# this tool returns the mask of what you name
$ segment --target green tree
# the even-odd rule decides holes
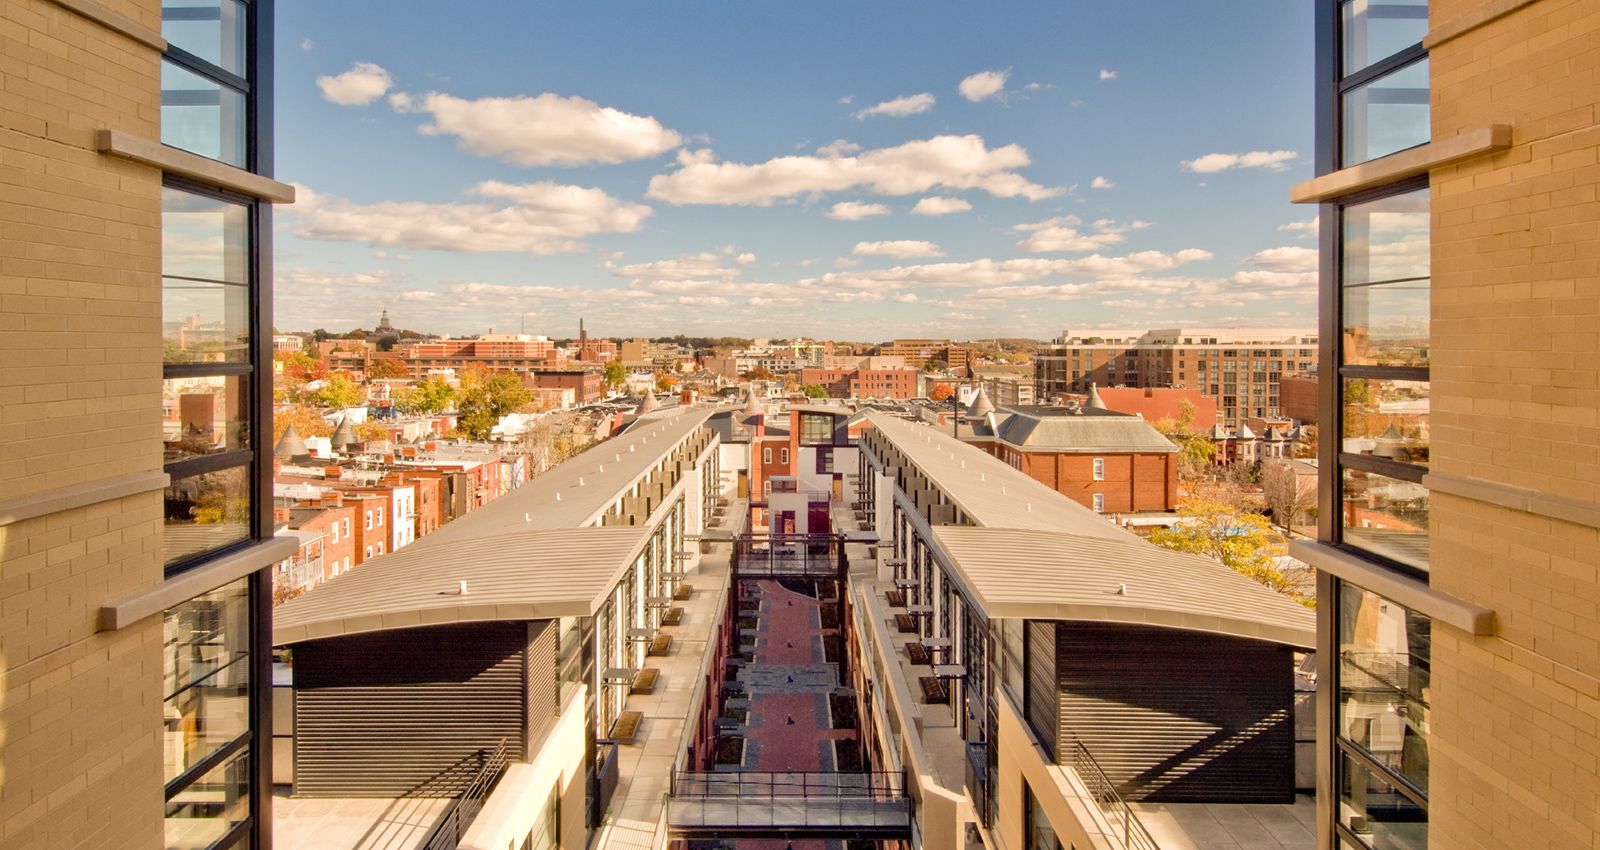
[[[455,397],[455,389],[443,378],[434,376],[395,393],[394,399],[396,407],[403,413],[411,415],[434,415],[447,410]]]
[[[802,384],[799,389],[803,394],[809,398],[824,398],[828,395],[826,389],[821,386],[813,384]]]
[[[323,386],[311,395],[314,402],[325,407],[342,408],[354,407],[360,405],[364,399],[363,389],[343,373],[332,373],[325,379]]]
[[[616,360],[606,362],[603,373],[603,378],[606,386],[614,390],[618,389],[626,383],[626,372],[622,363]]]
[[[1209,435],[1199,432],[1195,426],[1197,410],[1194,404],[1187,400],[1181,400],[1178,417],[1158,420],[1151,425],[1179,449],[1179,469],[1184,478],[1191,480],[1211,471],[1216,455],[1216,446]]]
[[[1299,595],[1288,577],[1275,567],[1274,559],[1286,552],[1284,540],[1263,515],[1242,511],[1228,503],[1213,501],[1197,501],[1183,506],[1178,512],[1179,520],[1172,528],[1154,530],[1149,537],[1150,542],[1172,550],[1210,556],[1232,569],[1274,590],[1289,596],[1308,606],[1314,606],[1314,600]]]
[[[516,374],[503,373],[487,377],[475,372],[468,372],[463,375],[456,403],[458,414],[457,429],[470,439],[486,439],[502,417],[529,403],[533,394],[523,386]]]

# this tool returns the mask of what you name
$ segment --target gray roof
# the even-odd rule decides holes
[[[1091,382],[1090,391],[1084,406],[1095,409],[1106,409],[1106,406],[1098,392],[1096,385]]]
[[[273,455],[280,458],[288,458],[305,456],[309,455],[309,451],[300,435],[291,423],[287,428],[274,448]]]
[[[1252,440],[1256,438],[1256,436],[1247,424],[1240,423],[1236,436],[1242,440]]]
[[[1009,410],[997,424],[996,436],[1006,443],[1033,451],[1050,451],[1084,453],[1132,452],[1155,453],[1176,452],[1175,445],[1139,416],[1107,415],[1041,415],[1021,410]]]
[[[1209,558],[1166,550],[1124,532],[1114,539],[1028,529],[942,526],[933,529],[934,539],[990,617],[1125,623],[1169,627],[1237,636],[1306,648],[1316,646],[1315,612],[1259,584]]]
[[[341,419],[332,436],[330,442],[332,448],[339,449],[353,445],[359,442],[349,415],[345,414]]]
[[[980,418],[995,411],[995,407],[989,397],[985,389],[980,386],[978,391],[967,410],[966,415],[971,418]]]
[[[636,409],[634,413],[645,414],[657,410],[660,406],[654,392],[648,390],[643,393],[641,402]]]
[[[587,527],[561,530],[522,530],[455,541],[446,546],[433,535],[335,578],[314,592],[295,598],[274,610],[273,645],[286,645],[319,638],[446,623],[541,619],[595,614],[649,539],[644,527]],[[468,583],[465,596],[457,592],[461,581]],[[451,525],[467,521],[473,513]]]

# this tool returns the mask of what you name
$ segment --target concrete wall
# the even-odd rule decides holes
[[[1433,139],[1498,122],[1512,125],[1510,149],[1432,172],[1432,470],[1481,482],[1483,491],[1457,496],[1432,488],[1433,586],[1496,611],[1496,635],[1478,638],[1436,623],[1433,637],[1431,847],[1600,848],[1600,542],[1600,268],[1600,162],[1600,7],[1590,0],[1538,0],[1431,48]],[[1435,0],[1429,12],[1433,31],[1503,4],[1482,0]],[[1499,505],[1518,493],[1544,498],[1546,507],[1530,511]]]
[[[580,688],[573,693],[554,727],[544,737],[543,747],[528,761],[510,765],[461,841],[460,850],[501,850],[505,848],[520,848],[538,820],[543,816],[552,791],[560,790],[561,848],[579,850],[587,846],[588,836],[584,823],[586,811],[584,771],[584,724],[585,690]]]

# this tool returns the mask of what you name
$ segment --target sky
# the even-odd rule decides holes
[[[896,337],[1052,337],[1065,331],[1187,326],[1315,329],[1315,211],[1288,203],[1289,187],[1312,176],[1312,4],[1277,0],[1079,2],[611,2],[284,0],[277,5],[276,176],[299,187],[298,203],[274,209],[275,323],[282,330],[371,328],[384,308],[396,326],[458,336],[500,331],[575,337],[580,316],[595,336],[718,335],[880,340]]]

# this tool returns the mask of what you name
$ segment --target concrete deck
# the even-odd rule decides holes
[[[452,800],[447,798],[362,799],[296,798],[289,796],[285,786],[278,786],[273,799],[273,846],[279,850],[325,850],[330,847],[345,850],[413,850],[421,844]]]
[[[1131,808],[1163,850],[1314,850],[1316,843],[1314,828],[1315,804],[1312,796],[1302,794],[1293,805],[1249,804],[1133,804]]]
[[[595,844],[611,850],[649,850],[665,845],[665,812],[671,771],[692,729],[689,714],[700,689],[710,639],[724,609],[731,568],[731,544],[715,544],[713,552],[703,555],[698,568],[690,572],[684,581],[695,588],[691,599],[673,603],[685,611],[680,626],[662,627],[662,633],[674,637],[669,655],[649,657],[649,665],[660,670],[654,694],[629,696],[626,709],[642,711],[644,717],[632,744],[619,746],[619,782]]]

